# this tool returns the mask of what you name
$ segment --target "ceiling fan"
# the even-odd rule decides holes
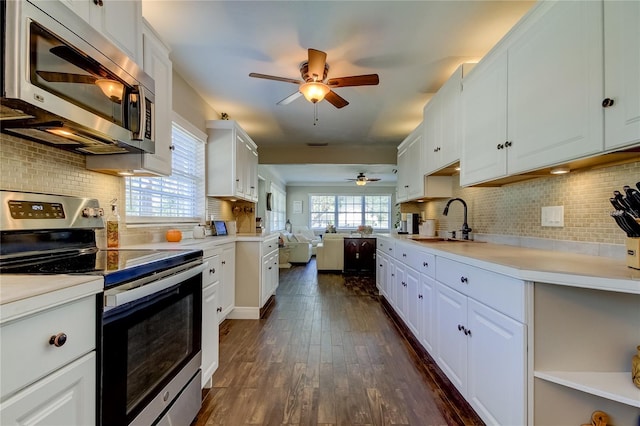
[[[365,185],[369,182],[374,182],[382,180],[379,178],[370,178],[366,177],[364,173],[360,172],[356,178],[352,178],[346,179],[350,181],[355,181],[356,185],[360,186],[364,186]]]
[[[249,73],[250,77],[286,82],[299,85],[298,91],[278,102],[277,105],[285,105],[290,103],[302,95],[310,102],[315,104],[325,99],[337,108],[343,108],[349,104],[346,100],[334,92],[332,89],[351,86],[379,85],[379,78],[377,74],[371,74],[355,76],[341,77],[327,79],[329,66],[326,62],[326,53],[322,51],[314,49],[308,49],[308,60],[304,62],[300,65],[300,72],[302,80],[274,76],[256,73]]]

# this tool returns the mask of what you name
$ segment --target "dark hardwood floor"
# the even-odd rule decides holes
[[[245,425],[421,425],[474,424],[478,420],[457,407],[436,382],[420,356],[416,354],[385,312],[378,298],[373,278],[326,273],[317,274],[314,259],[308,264],[280,270],[280,283],[273,306],[262,320],[226,320],[220,327],[220,365],[213,378],[214,387],[204,397],[202,408],[192,426],[223,424],[236,426]]]

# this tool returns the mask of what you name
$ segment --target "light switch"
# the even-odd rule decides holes
[[[564,227],[564,206],[548,206],[542,207],[541,216],[541,226],[550,227]]]

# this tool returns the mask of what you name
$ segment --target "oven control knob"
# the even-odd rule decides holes
[[[99,217],[103,217],[104,215],[104,209],[102,208],[98,208],[94,210],[96,211],[96,216]]]
[[[62,346],[66,343],[67,339],[67,335],[64,333],[59,333],[56,335],[54,335],[50,337],[49,344],[57,347],[61,347]]]
[[[93,208],[84,208],[82,212],[82,216],[85,217],[89,218],[91,217],[95,217],[95,213]]]

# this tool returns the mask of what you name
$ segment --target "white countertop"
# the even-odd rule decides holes
[[[73,300],[102,292],[104,284],[102,276],[56,275],[25,275],[1,274],[0,279],[0,322],[5,322],[30,313]]]
[[[405,236],[391,235],[381,235],[385,237],[426,248],[434,254],[523,280],[604,290],[640,294],[640,270],[629,268],[624,261],[603,257],[544,250],[480,242],[439,242],[415,241]]]

